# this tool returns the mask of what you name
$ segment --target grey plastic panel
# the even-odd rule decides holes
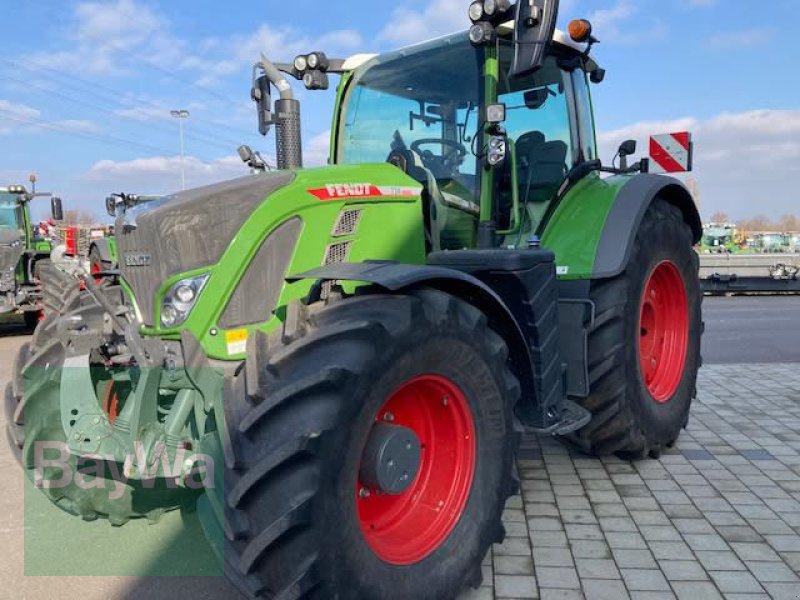
[[[116,231],[121,273],[134,292],[145,325],[152,326],[154,322],[154,296],[159,287],[172,276],[191,270],[213,265],[219,261],[235,235],[253,212],[269,195],[291,183],[296,175],[290,172],[278,172],[251,176],[180,193],[133,209],[117,220]],[[133,263],[150,263],[143,266],[132,266],[126,263],[126,255],[149,256],[149,261],[134,260]]]
[[[293,218],[280,226],[267,237],[239,283],[219,321],[219,326],[224,329],[232,329],[248,325],[267,321],[276,307],[277,301],[284,284],[284,280],[302,228],[302,221],[298,218]]]
[[[16,246],[4,245],[0,245],[0,291],[13,291],[15,284],[14,272],[21,256],[24,250],[24,244],[19,244]],[[4,289],[5,285],[9,289]]]
[[[679,207],[684,214],[684,218],[691,228],[697,242],[702,234],[702,227],[697,209],[688,191],[681,182],[673,178],[651,174],[640,174],[631,179],[621,190],[609,214],[598,245],[593,274],[593,278],[608,278],[617,276],[624,270],[629,260],[638,229],[647,210],[655,198],[659,196]]]

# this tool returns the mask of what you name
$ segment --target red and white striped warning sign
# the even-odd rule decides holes
[[[692,156],[693,152],[691,132],[680,132],[668,134],[650,136],[650,173],[677,173],[688,172],[692,170]]]

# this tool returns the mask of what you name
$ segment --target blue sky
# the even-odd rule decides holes
[[[271,153],[273,142],[256,134],[254,109],[249,101],[250,67],[262,50],[275,59],[290,60],[296,53],[321,49],[338,56],[387,50],[467,27],[467,0],[347,1],[295,0],[287,12],[283,1],[240,4],[205,1],[24,2],[0,0],[0,14],[5,25],[0,41],[0,185],[26,180],[32,170],[39,175],[40,187],[60,193],[67,205],[102,214],[103,197],[114,190],[164,194],[180,187],[177,122],[169,116],[170,109],[187,108],[193,113],[186,125],[187,183],[192,186],[247,173],[234,151],[243,142]],[[760,3],[737,0],[561,0],[562,27],[572,18],[589,16],[601,41],[594,54],[608,71],[605,83],[594,88],[599,140],[606,160],[621,140],[636,136],[642,145],[649,134],[689,128],[694,132],[697,153],[694,177],[705,217],[720,209],[735,219],[760,214],[776,218],[787,212],[800,213],[800,194],[794,189],[800,170],[800,84],[793,66],[796,41],[781,32],[800,18],[798,0],[772,0]],[[309,162],[319,162],[325,154],[330,115],[330,94],[303,94],[306,146]]]

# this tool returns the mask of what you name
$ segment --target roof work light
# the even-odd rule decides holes
[[[514,7],[511,0],[476,0],[470,4],[468,12],[469,17],[473,24],[469,33],[470,41],[477,46],[493,43],[496,38],[496,27],[505,22],[513,20],[514,16]]]
[[[296,78],[302,80],[307,89],[312,90],[324,90],[329,88],[329,82],[327,71],[331,63],[324,52],[313,52],[306,55],[300,55],[296,57],[293,63]]]

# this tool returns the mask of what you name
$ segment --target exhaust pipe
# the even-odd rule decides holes
[[[276,128],[276,146],[277,168],[282,170],[302,168],[301,110],[299,101],[295,99],[290,85],[282,73],[267,57],[262,54],[260,63],[257,65],[265,75],[254,80],[253,97],[259,108],[259,128],[262,135],[266,135],[270,126],[274,124]],[[271,106],[270,83],[280,92],[280,99],[275,102],[275,117],[271,116]]]

